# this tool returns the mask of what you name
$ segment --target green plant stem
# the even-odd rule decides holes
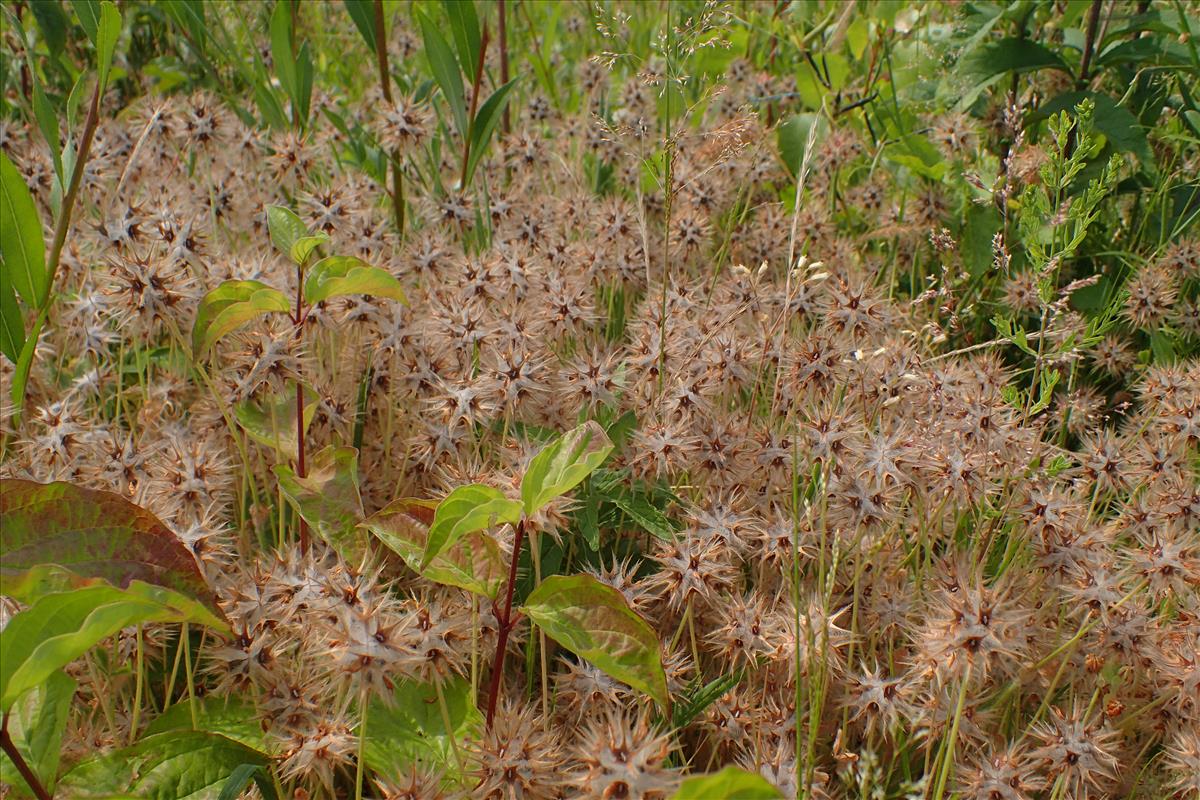
[[[136,668],[135,691],[130,728],[129,745],[134,743],[139,725],[144,686],[144,647],[143,626],[139,624],[136,631]]]
[[[498,10],[498,40],[500,64],[500,86],[508,85],[509,80],[509,71],[506,24],[506,7],[505,0],[497,0]],[[510,113],[506,104],[502,111],[502,129],[506,134],[510,132]]]
[[[392,105],[391,77],[388,64],[386,22],[382,0],[374,0],[374,16],[376,32],[375,41],[376,56],[382,93],[386,102]],[[405,223],[403,177],[401,169],[399,149],[395,149],[390,156],[392,171],[392,199],[395,222],[399,237],[403,239]]]
[[[296,476],[302,479],[306,477],[306,433],[304,423],[304,382],[297,377],[296,386],[297,462]],[[297,265],[296,307],[294,321],[295,336],[298,343],[302,340],[304,320],[303,293],[303,265]],[[301,552],[307,553],[309,546],[308,528],[303,516],[299,515],[299,533]]]
[[[51,800],[52,796],[44,787],[37,776],[25,761],[8,731],[8,725],[10,713],[6,711],[0,724],[0,748],[9,758],[38,800]]]
[[[452,724],[441,681],[434,681],[434,684],[440,711],[447,736],[450,742],[451,750],[456,766],[460,774],[465,774],[464,763],[461,756],[454,728]]]
[[[504,656],[513,624],[512,619],[512,603],[519,559],[524,537],[525,521],[523,518],[517,525],[515,532],[503,615],[498,618],[499,626],[498,637],[490,681],[489,699],[486,720],[486,728],[490,730],[494,719],[501,683]]]
[[[362,800],[365,768],[365,751],[369,704],[369,697],[365,683],[361,690],[359,703],[360,711],[360,722],[358,734],[358,750],[356,762],[355,783],[355,800]]]

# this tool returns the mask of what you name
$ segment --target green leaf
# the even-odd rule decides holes
[[[66,43],[67,33],[70,23],[62,7],[60,0],[36,0],[29,5],[52,58],[56,58],[63,50]]]
[[[53,792],[57,781],[61,750],[61,741],[70,713],[71,703],[77,686],[76,681],[59,669],[35,690],[27,693],[13,708],[8,719],[8,731],[17,749],[48,791]],[[7,758],[0,758],[0,780],[18,788],[24,780]]]
[[[442,4],[449,19],[450,27],[458,54],[458,59],[469,76],[473,76],[478,66],[481,48],[481,34],[475,7],[473,0],[443,0]]]
[[[671,800],[780,800],[784,797],[777,788],[761,776],[736,767],[729,766],[716,773],[686,778],[675,793]]]
[[[296,105],[297,89],[296,66],[291,44],[292,30],[292,15],[289,0],[277,0],[273,9],[269,25],[271,56],[279,82],[289,99]],[[283,252],[288,252],[288,248],[280,247]]]
[[[106,87],[117,41],[121,32],[122,19],[117,7],[109,0],[104,0],[100,4],[100,11],[97,30],[94,40],[97,51],[97,66],[101,91]]]
[[[955,69],[961,75],[981,81],[1010,72],[1022,73],[1049,68],[1070,72],[1062,58],[1048,48],[1029,38],[1012,37],[988,42],[976,48],[960,59]]]
[[[47,294],[49,277],[46,272],[45,253],[42,225],[32,196],[24,180],[6,155],[0,153],[0,191],[4,199],[0,206],[0,251],[3,257],[5,282],[9,283],[31,308],[40,308]]]
[[[384,269],[372,266],[354,256],[331,256],[322,259],[312,266],[305,281],[305,298],[307,303],[314,304],[339,296],[359,294],[391,299],[407,305],[407,298],[398,280]]]
[[[296,93],[294,101],[296,109],[294,113],[296,126],[301,127],[306,127],[310,109],[314,74],[314,67],[309,43],[305,42],[300,48],[295,65]]]
[[[32,102],[35,116],[43,136],[49,148],[56,175],[60,183],[65,184],[66,182],[63,172],[60,135],[57,115],[43,91],[40,80],[34,79],[32,83]]]
[[[404,498],[392,502],[362,522],[359,526],[368,530],[387,547],[402,558],[409,568],[434,582],[459,588],[494,599],[506,575],[507,567],[497,544],[491,537],[479,532],[468,534],[453,545],[445,548],[422,570],[421,565],[428,537],[428,526],[432,522],[437,503],[410,498]]]
[[[564,435],[538,453],[532,460],[522,481],[521,492],[525,513],[531,516],[555,498],[569,492],[601,464],[614,447],[603,429],[596,421],[589,421]]]
[[[292,247],[300,239],[309,235],[309,231],[303,222],[296,214],[286,207],[271,204],[267,209],[269,231],[272,242],[279,251],[292,258]],[[279,5],[286,5],[284,0]]]
[[[424,13],[417,13],[422,31],[425,52],[433,75],[451,108],[459,134],[465,137],[469,131],[466,102],[461,69],[450,46],[437,28]]]
[[[742,678],[742,671],[724,675],[702,686],[698,677],[683,699],[676,703],[672,719],[673,727],[678,730],[685,727],[740,682]]]
[[[248,400],[234,406],[234,414],[239,424],[253,440],[262,445],[291,456],[298,451],[296,416],[296,400],[294,391],[287,391],[281,394],[264,398],[265,403],[258,403]],[[305,385],[304,427],[306,432],[314,417],[319,397],[311,387]]]
[[[376,50],[376,40],[377,34],[372,0],[343,0],[348,13],[373,55]]]
[[[263,755],[276,755],[278,740],[269,737],[263,729],[252,702],[237,696],[218,697],[210,695],[197,701],[195,705],[195,727],[193,727],[193,706],[189,703],[179,703],[172,706],[152,721],[145,730],[144,736],[176,731],[200,730],[220,735]]]
[[[0,284],[0,350],[13,364],[17,363],[25,343],[23,315],[12,284],[10,280],[2,280]]]
[[[15,407],[15,413],[18,417],[23,409],[27,384],[41,330],[45,319],[44,315],[39,315],[35,321],[32,329],[26,338],[24,345],[19,355],[12,379],[12,384],[10,388],[10,396]]]
[[[437,507],[428,535],[419,571],[424,571],[433,559],[466,535],[505,523],[516,524],[521,518],[522,507],[520,503],[509,499],[499,490],[485,485],[474,484],[458,487],[448,494]]]
[[[278,465],[273,468],[285,497],[298,513],[324,540],[349,563],[358,565],[366,551],[366,538],[357,527],[364,515],[359,489],[357,466],[357,451],[351,447],[329,446],[312,456],[305,477],[298,477],[290,467]]]
[[[468,186],[476,169],[485,152],[495,129],[502,118],[513,88],[520,78],[514,78],[491,94],[480,108],[471,123],[471,149],[468,157],[466,177]]]
[[[192,332],[193,356],[198,359],[202,358],[219,339],[250,321],[267,313],[289,313],[292,307],[287,297],[280,292],[258,281],[248,280],[244,281],[227,281],[206,294],[199,304]]]
[[[659,641],[650,625],[631,608],[620,592],[588,575],[563,576],[555,575],[547,578],[529,596],[520,611],[558,643],[614,678],[648,694],[665,710],[670,704]]]
[[[478,735],[483,719],[473,702],[470,681],[456,675],[442,685],[442,694],[445,699],[451,728],[448,732],[442,717],[436,688],[432,685],[406,681],[398,682],[392,698],[373,698],[368,716],[365,749],[366,762],[372,769],[385,774],[406,774],[418,762],[431,764],[453,776],[457,774],[451,744],[451,736],[460,743],[472,740]]]
[[[97,36],[101,12],[99,0],[72,0],[73,7],[85,32],[90,40],[95,43]]]
[[[293,242],[289,250],[289,254],[292,261],[297,264],[304,264],[315,249],[319,246],[329,241],[330,237],[325,232],[320,232],[310,235],[305,235],[298,238]]]
[[[814,149],[828,132],[828,123],[819,115],[812,113],[804,113],[794,115],[778,126],[777,139],[780,156],[785,165],[793,175],[798,175],[801,167],[810,136],[812,136]]]
[[[0,479],[0,591],[26,602],[47,589],[60,590],[62,585],[46,586],[58,578],[44,571],[33,581],[35,568],[46,564],[64,568],[79,579],[100,579],[123,589],[135,581],[156,585],[206,604],[216,612],[215,598],[199,570],[195,557],[169,529],[150,512],[113,493],[84,488],[63,482],[43,484],[17,479]]]
[[[171,604],[180,595],[135,580],[124,590],[105,584],[85,585],[68,591],[43,594],[30,607],[14,616],[0,634],[0,710],[8,711],[21,695],[45,681],[55,672],[81,656],[98,643],[128,626],[148,622],[175,623],[189,621],[211,624],[215,619],[197,603],[182,609]]]
[[[133,796],[147,800],[198,800],[216,797],[233,773],[244,765],[265,767],[270,763],[265,756],[223,736],[201,731],[172,731],[147,736],[134,746],[113,751],[79,764],[64,777],[63,786],[71,798],[89,798],[110,797],[115,794]]]

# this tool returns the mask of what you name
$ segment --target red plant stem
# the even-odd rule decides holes
[[[498,28],[500,67],[500,86],[506,85],[509,81],[509,71],[506,28],[506,13],[505,0],[498,0]],[[507,104],[503,110],[502,126],[505,133],[510,133],[510,118]]]
[[[1085,87],[1090,76],[1089,72],[1095,44],[1100,13],[1103,5],[1101,0],[1093,0],[1090,11],[1085,40],[1085,45],[1081,61],[1080,73],[1077,83],[1080,88]]]
[[[504,657],[510,632],[514,626],[512,619],[512,603],[519,559],[524,537],[525,520],[521,519],[516,528],[507,586],[505,605],[503,615],[499,620],[498,640],[492,667],[486,725],[489,731],[493,722],[500,689]]]
[[[26,763],[11,737],[8,730],[9,712],[4,712],[3,721],[0,725],[0,748],[9,758],[38,800],[52,800],[52,796],[43,786],[37,776]]]
[[[306,478],[306,461],[305,457],[306,443],[305,439],[303,382],[298,375],[296,385],[297,465],[296,473],[299,478]],[[304,321],[303,310],[303,265],[297,265],[297,278],[295,324],[295,334],[298,346],[302,338]],[[309,546],[308,527],[306,521],[300,516],[299,533],[301,552],[307,553]]]
[[[473,85],[471,103],[468,118],[468,128],[472,127],[474,122],[481,88],[484,62],[489,42],[489,28],[485,25],[482,34],[478,61],[476,67]],[[460,188],[465,191],[467,180],[467,171],[471,139],[469,129],[463,132],[464,141],[463,146],[462,169],[460,180]]]

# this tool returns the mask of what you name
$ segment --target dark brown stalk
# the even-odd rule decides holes
[[[505,0],[498,0],[498,31],[500,66],[500,85],[505,86],[509,81],[509,71],[506,28],[506,13]],[[506,105],[503,111],[503,117],[502,121],[503,129],[506,134],[510,132],[510,120],[509,111]]]
[[[1102,6],[1102,0],[1093,0],[1090,11],[1078,82],[1079,87],[1082,88],[1087,84],[1098,28],[1100,13]]]
[[[9,758],[38,800],[51,800],[52,796],[43,786],[37,776],[27,764],[12,739],[8,730],[9,712],[5,712],[0,727],[0,748]]]
[[[489,30],[485,24],[482,34],[479,55],[474,77],[472,95],[468,118],[469,129],[473,125],[480,95],[484,63],[489,40]],[[462,168],[460,180],[460,188],[465,191],[467,180],[467,168],[470,151],[470,129],[463,132],[464,141],[463,145]]]
[[[306,478],[306,435],[304,423],[304,404],[303,383],[298,376],[296,385],[297,463],[296,473],[299,478]],[[296,340],[298,347],[302,341],[304,320],[303,310],[303,265],[297,265],[296,311],[294,319]],[[305,520],[300,516],[299,527],[299,534],[301,553],[307,553],[309,546],[308,526]]]
[[[382,0],[374,0],[374,15],[376,32],[375,41],[375,49],[383,96],[387,103],[392,104],[393,100],[387,50],[386,23]],[[392,198],[395,221],[399,236],[403,239],[405,224],[403,181],[400,163],[399,150],[394,150],[391,155],[392,171]]]
[[[496,710],[501,683],[504,656],[510,632],[514,626],[512,618],[512,604],[518,565],[524,538],[525,522],[523,518],[516,527],[507,586],[505,605],[502,616],[498,615],[499,628],[497,644],[492,667],[486,723],[487,729],[491,728]]]

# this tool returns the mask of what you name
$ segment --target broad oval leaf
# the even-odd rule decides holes
[[[263,754],[218,734],[202,731],[177,730],[147,736],[133,746],[113,751],[81,763],[64,776],[61,786],[67,796],[74,798],[98,798],[119,795],[155,800],[197,800],[216,797],[228,778],[242,765],[267,766],[270,760]]]
[[[665,710],[670,703],[658,638],[647,622],[631,608],[620,592],[589,575],[561,576],[547,577],[529,596],[521,611],[554,640],[614,678],[648,694]]]
[[[70,715],[71,705],[78,684],[62,670],[57,670],[34,691],[29,692],[14,705],[8,716],[8,732],[16,748],[49,792],[53,792],[56,785],[61,753],[61,740]],[[23,779],[8,759],[0,759],[0,780],[20,789]]]
[[[227,281],[209,292],[201,299],[193,327],[192,343],[194,357],[202,358],[217,340],[257,317],[269,313],[288,313],[292,308],[287,296],[259,281],[247,280],[243,281]]]
[[[453,545],[446,547],[422,570],[421,564],[428,537],[428,531],[437,503],[403,497],[391,503],[362,522],[360,527],[366,528],[383,544],[402,558],[409,568],[434,582],[459,588],[494,599],[506,574],[506,565],[497,543],[487,535],[478,532],[466,535]]]
[[[481,483],[457,487],[439,503],[429,530],[419,570],[424,571],[434,558],[468,534],[483,530],[503,523],[516,524],[521,518],[521,504],[508,498],[499,490]]]
[[[144,731],[143,737],[173,731],[192,730],[195,719],[195,729],[221,735],[250,749],[266,755],[277,755],[283,744],[278,739],[268,736],[263,729],[252,702],[237,696],[219,697],[211,695],[197,700],[194,708],[187,702],[175,704],[153,720]]]
[[[359,489],[357,466],[357,452],[354,448],[329,446],[313,455],[305,477],[298,477],[290,467],[278,465],[273,468],[285,497],[298,513],[324,540],[349,563],[357,565],[366,551],[366,538],[357,527],[364,515]]]
[[[306,302],[315,304],[337,296],[360,294],[392,299],[407,305],[407,299],[399,281],[384,269],[372,266],[354,256],[331,256],[322,259],[311,267],[306,278],[304,291]]]
[[[601,464],[613,449],[613,444],[602,427],[596,421],[589,421],[564,435],[537,454],[532,460],[522,480],[521,492],[525,513],[531,516],[553,499],[569,492]]]
[[[5,278],[29,307],[39,308],[48,290],[42,224],[31,194],[23,178],[6,155],[0,153],[0,195],[3,201],[0,205],[0,255],[3,261]]]
[[[25,344],[24,321],[22,312],[17,300],[12,283],[8,280],[0,281],[0,351],[15,365],[18,361]]]
[[[61,567],[80,579],[101,579],[123,589],[136,581],[157,585],[202,602],[215,611],[218,605],[191,552],[156,516],[119,495],[60,482],[45,484],[16,479],[0,479],[0,591],[27,603],[47,589],[47,582],[55,577],[50,571],[35,569],[49,565]],[[55,591],[64,588],[61,582],[49,587]],[[68,578],[67,584],[79,583]]]
[[[773,785],[761,776],[736,767],[731,766],[711,774],[691,777],[684,780],[670,800],[782,800],[783,794]]]
[[[45,681],[55,672],[81,656],[98,643],[128,626],[149,622],[195,622],[225,628],[211,613],[195,602],[183,608],[175,604],[180,595],[136,580],[123,590],[107,584],[87,585],[67,591],[41,595],[30,607],[14,616],[0,634],[0,710],[7,711],[22,694]]]
[[[267,209],[268,228],[272,242],[279,251],[291,258],[293,245],[300,239],[309,235],[307,227],[297,215],[286,207],[271,204]]]
[[[371,703],[366,731],[365,753],[366,763],[373,769],[386,774],[405,774],[417,763],[432,764],[452,775],[457,774],[451,744],[451,736],[460,742],[473,740],[478,735],[482,720],[481,715],[474,703],[470,680],[455,675],[443,684],[442,690],[452,730],[448,732],[440,710],[437,690],[433,685],[408,681],[399,681],[391,698],[374,698]],[[456,775],[459,781],[467,776]]]
[[[299,237],[292,244],[289,250],[290,257],[294,263],[299,264],[305,263],[314,250],[319,246],[329,241],[329,235],[323,232]]]
[[[298,448],[296,416],[296,403],[294,387],[289,386],[289,390],[281,394],[264,398],[265,402],[257,403],[248,400],[234,406],[234,414],[239,424],[253,440],[262,445],[293,456]],[[315,415],[319,399],[316,391],[305,385],[304,427],[306,432]]]

